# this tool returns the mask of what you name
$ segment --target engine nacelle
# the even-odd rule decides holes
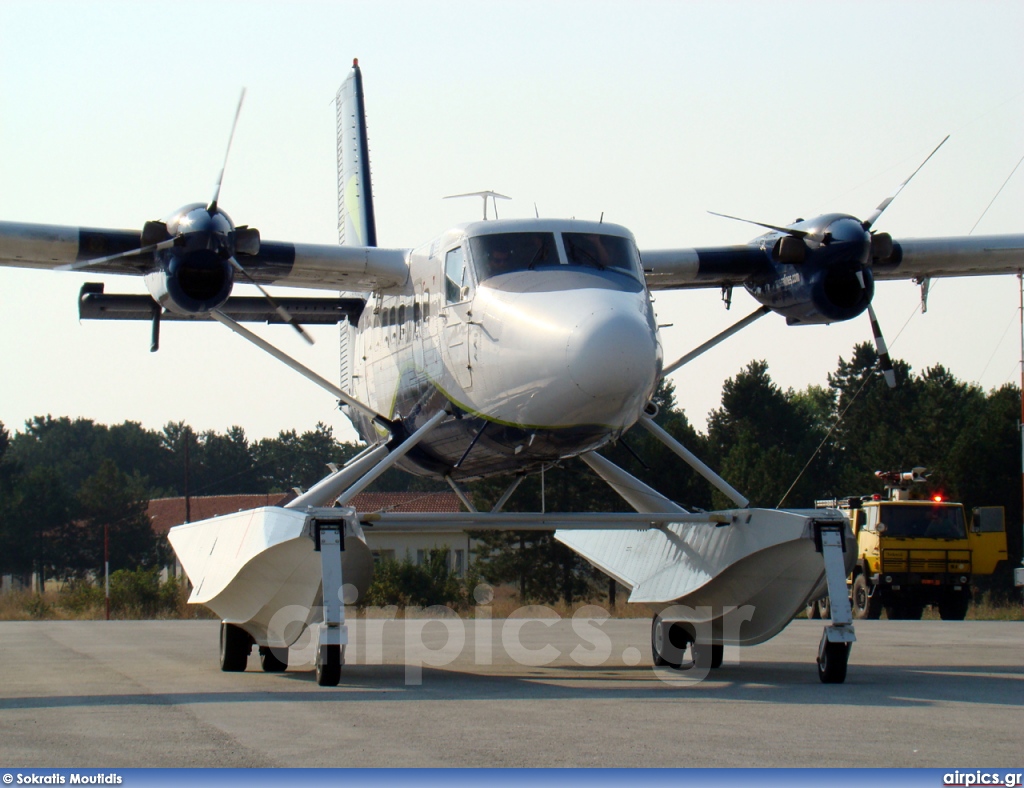
[[[892,255],[892,240],[887,234],[870,235],[859,220],[845,214],[831,214],[796,222],[787,234],[766,236],[761,246],[769,260],[766,270],[748,280],[744,286],[761,304],[784,316],[789,324],[824,324],[852,319],[866,311],[874,295],[874,280],[871,267],[872,257]]]
[[[174,313],[183,315],[207,313],[223,305],[231,294],[234,282],[234,270],[229,260],[223,259],[216,251],[204,249],[185,251],[173,248],[161,253],[161,270],[145,275],[145,283],[153,298],[164,308]]]
[[[825,324],[844,321],[858,316],[867,309],[874,295],[874,280],[871,269],[840,266],[815,267],[805,266],[784,266],[775,277],[748,282],[746,288],[756,300],[786,318],[789,324]]]

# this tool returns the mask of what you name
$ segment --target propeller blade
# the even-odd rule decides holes
[[[299,322],[280,304],[271,296],[267,290],[258,283],[255,280],[243,266],[241,266],[235,258],[231,256],[230,261],[234,268],[252,284],[256,287],[271,306],[283,320],[292,326],[308,344],[312,345],[316,343],[311,335],[305,331]]]
[[[869,231],[880,216],[910,181],[924,166],[928,162],[949,138],[950,134],[946,136],[939,144],[908,178],[904,180],[889,197],[883,200],[868,219],[863,222],[864,229]]]
[[[128,257],[146,254],[168,248],[174,245],[175,239],[171,238],[161,242],[141,247],[137,249],[88,260],[77,261],[73,263],[58,266],[53,270],[64,271],[76,271],[85,269],[97,265],[111,262]]]
[[[774,225],[719,213],[712,211],[708,211],[709,214],[720,217],[751,224],[784,233],[790,236],[802,239],[806,238],[809,234],[808,232],[791,228]]]
[[[237,124],[246,92],[246,90],[243,86],[241,92],[228,141],[223,164],[216,182],[214,195],[208,209],[209,213],[213,213],[217,208],[222,182],[232,143]]]
[[[879,366],[882,371],[886,382],[889,388],[895,388],[896,384],[894,369],[873,307],[869,303],[868,308],[868,312],[879,360]]]

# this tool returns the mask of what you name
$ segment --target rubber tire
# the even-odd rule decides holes
[[[966,615],[971,599],[970,593],[958,592],[952,592],[938,603],[938,607],[941,620],[952,620],[961,621],[965,619]]]
[[[277,673],[286,671],[288,664],[288,650],[283,648],[260,647],[259,650],[260,663],[263,671],[269,673]]]
[[[660,618],[657,614],[652,618],[651,637],[651,644],[652,660],[654,667],[668,667],[669,663],[661,654],[663,642],[664,634],[662,630]]]
[[[820,619],[821,616],[818,604],[818,600],[811,600],[806,607],[806,618],[809,620],[815,620]]]
[[[688,631],[679,623],[664,623],[659,616],[655,615],[652,622],[652,660],[655,667],[669,667],[677,670],[689,668],[693,664],[684,662],[683,657],[687,647],[693,642]],[[667,638],[671,651],[677,651],[678,659],[670,654],[666,657],[665,639]]]
[[[717,669],[722,666],[724,658],[724,644],[703,644],[698,642],[694,642],[691,647],[693,655],[693,664],[700,668]]]
[[[340,683],[341,671],[341,645],[324,645],[320,647],[318,658],[316,662],[316,681],[319,686],[336,686]]]
[[[831,684],[840,684],[845,682],[850,648],[850,644],[841,642],[826,642],[823,656],[817,662],[819,679],[822,683]]]
[[[252,646],[252,640],[249,633],[236,625],[222,622],[220,632],[220,667],[223,672],[245,672],[247,665],[248,659]]]
[[[920,620],[923,614],[924,604],[917,602],[910,602],[905,604],[904,609],[904,620]]]
[[[865,574],[858,574],[853,583],[851,604],[854,618],[862,620],[866,619],[873,620],[880,618],[883,608],[880,594],[876,591],[874,596],[870,595],[870,590]]]
[[[817,607],[821,619],[831,619],[831,611],[830,598],[826,595],[817,601]]]

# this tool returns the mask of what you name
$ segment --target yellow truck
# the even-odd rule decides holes
[[[910,488],[927,480],[923,468],[915,468],[909,472],[877,472],[876,476],[885,483],[886,493],[815,502],[817,506],[838,508],[847,515],[857,542],[857,562],[847,581],[855,619],[878,619],[884,609],[889,619],[919,619],[925,606],[934,604],[943,620],[964,620],[971,598],[971,579],[993,574],[999,562],[1008,560],[1003,507],[974,508],[969,529],[962,503],[943,501],[940,495],[927,500],[911,499]],[[808,603],[808,617],[828,617],[828,597]]]

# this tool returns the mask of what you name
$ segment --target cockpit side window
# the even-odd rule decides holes
[[[463,250],[461,246],[447,252],[445,260],[446,294],[447,302],[452,303],[464,301],[463,288],[471,284]]]
[[[563,233],[562,237],[569,265],[574,265],[595,267],[601,270],[610,269],[636,277],[638,270],[638,256],[635,246],[630,239],[624,237],[597,233]]]
[[[480,281],[493,276],[516,271],[531,270],[537,267],[557,265],[560,263],[553,232],[518,232],[516,233],[501,233],[478,236],[470,239],[470,246],[475,267]]]

